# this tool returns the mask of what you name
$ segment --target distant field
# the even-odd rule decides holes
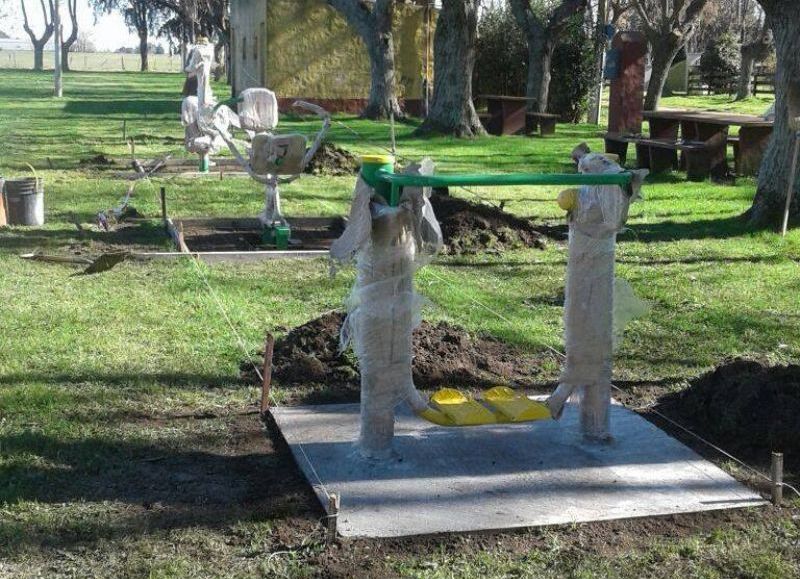
[[[139,71],[140,65],[140,58],[138,54],[100,53],[87,53],[75,52],[69,54],[69,65],[72,70],[81,71],[106,71],[110,72],[123,71]],[[0,50],[0,69],[32,69],[34,61],[33,51]],[[180,55],[150,54],[149,58],[150,70],[157,72],[180,72]],[[53,51],[46,51],[44,57],[44,67],[53,69]]]

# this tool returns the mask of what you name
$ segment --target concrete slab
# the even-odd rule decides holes
[[[464,428],[444,428],[429,424],[404,411],[398,417],[395,441],[397,459],[384,463],[368,462],[355,455],[353,443],[357,439],[359,406],[355,404],[273,408],[272,413],[295,458],[323,504],[327,506],[325,490],[341,495],[341,507],[338,529],[343,536],[390,537],[439,533],[493,530],[660,515],[764,505],[764,499],[638,415],[615,403],[611,415],[615,442],[601,447],[581,442],[577,409],[569,404],[561,420],[514,425],[492,425]]]

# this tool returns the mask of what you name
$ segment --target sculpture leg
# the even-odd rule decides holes
[[[372,246],[359,257],[356,295],[359,306],[351,314],[356,335],[355,346],[362,373],[361,392],[361,424],[359,448],[363,456],[370,458],[384,458],[391,456],[394,431],[395,407],[415,393],[412,375],[412,334],[415,316],[418,307],[413,288],[414,258],[414,241],[410,234],[411,214],[404,210],[397,210],[392,214],[372,219]],[[418,400],[408,400],[414,405],[418,405]]]
[[[272,225],[277,223],[284,224],[284,219],[281,212],[280,199],[277,182],[271,180],[265,186],[265,209],[258,219],[266,226]]]
[[[581,431],[585,439],[592,441],[603,442],[611,440],[609,413],[611,398],[611,385],[607,383],[579,387]]]

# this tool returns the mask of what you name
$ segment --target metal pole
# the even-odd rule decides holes
[[[54,93],[55,97],[59,98],[63,97],[62,82],[61,43],[60,0],[54,0],[54,13],[53,17],[54,33]]]
[[[772,452],[771,469],[772,491],[772,503],[779,507],[782,501],[783,489],[783,453]]]
[[[162,186],[160,189],[160,196],[161,204],[162,218],[165,232],[169,237],[169,228],[167,211],[166,202],[166,188]]]

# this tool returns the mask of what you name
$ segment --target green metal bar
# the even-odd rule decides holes
[[[484,186],[541,185],[558,185],[562,186],[579,185],[618,185],[625,188],[630,185],[633,175],[629,172],[611,174],[564,174],[552,173],[538,174],[534,173],[500,174],[464,174],[412,175],[393,173],[381,170],[376,173],[376,177],[380,180],[391,184],[392,188],[390,205],[395,206],[399,203],[402,188],[409,186],[416,187]]]

